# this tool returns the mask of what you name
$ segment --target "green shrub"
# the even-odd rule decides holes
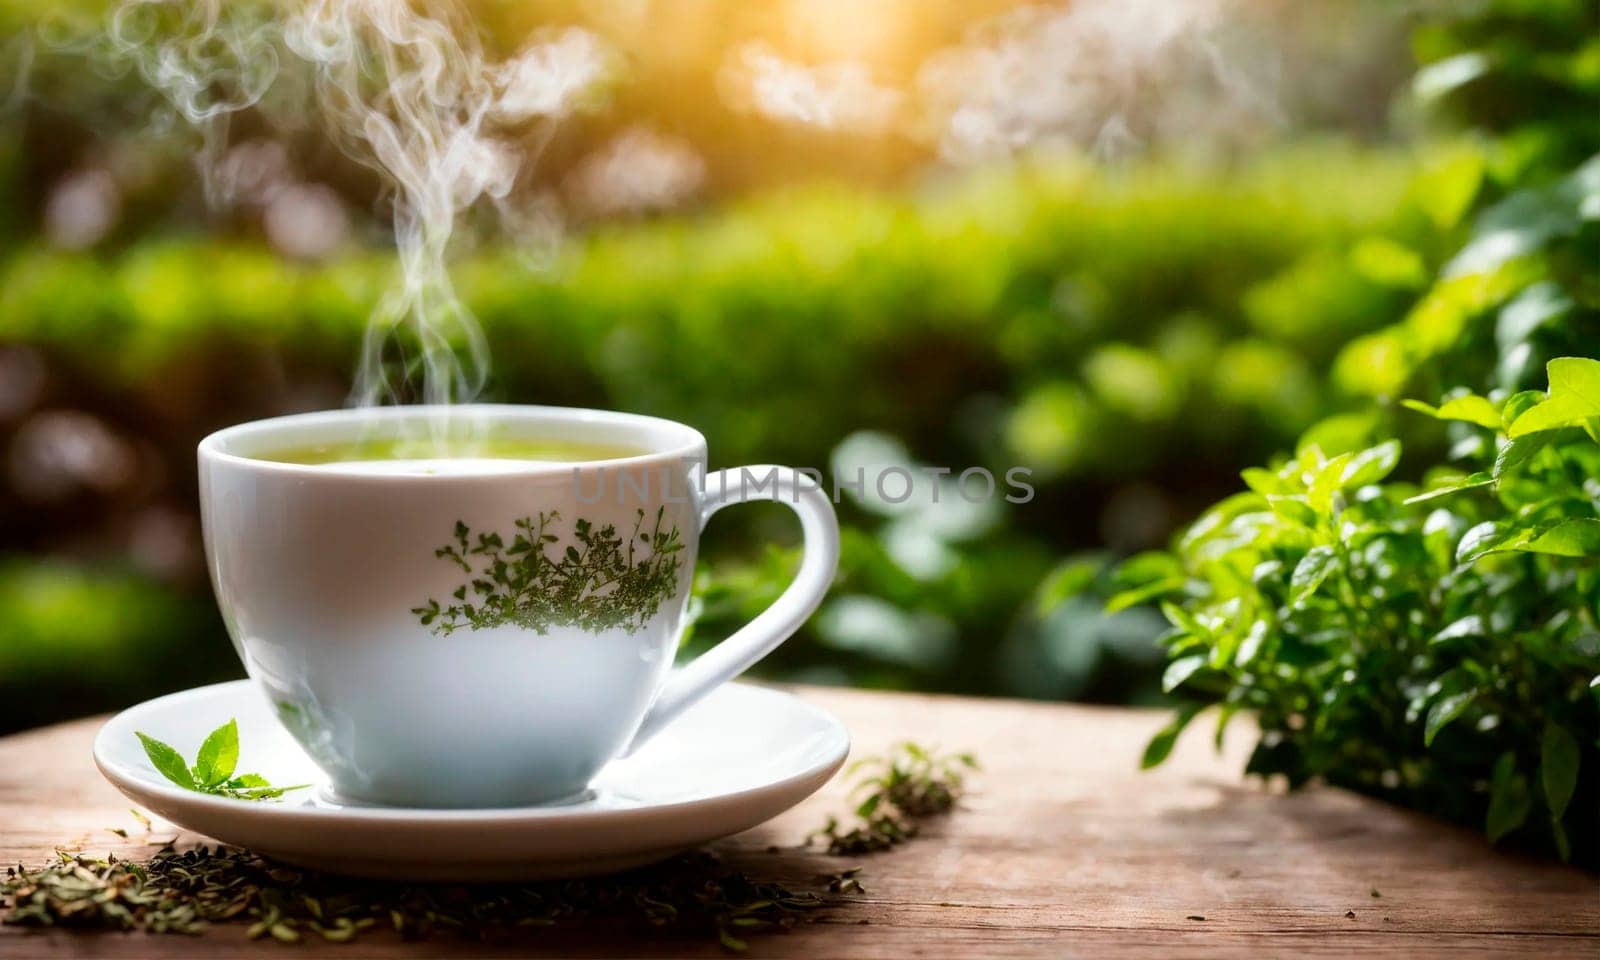
[[[1452,819],[1482,823],[1492,840],[1515,832],[1589,864],[1600,863],[1594,812],[1600,804],[1600,401],[1600,361],[1572,358],[1551,362],[1551,392],[1454,396],[1430,413],[1457,424],[1463,466],[1430,468],[1422,485],[1383,481],[1401,459],[1398,440],[1349,450],[1349,430],[1312,429],[1292,459],[1244,474],[1250,491],[1223,501],[1190,527],[1173,554],[1140,558],[1124,569],[1133,586],[1112,607],[1167,593],[1181,599],[1162,606],[1174,627],[1163,638],[1170,658],[1162,686],[1194,701],[1152,744],[1145,763],[1158,763],[1200,703],[1222,703],[1219,727],[1241,708],[1254,712],[1263,735],[1247,767],[1253,774],[1285,774],[1293,786],[1318,778],[1392,798]]]
[[[593,402],[688,419],[706,430],[720,456],[819,459],[852,428],[883,429],[914,442],[926,456],[954,459],[948,427],[977,390],[1002,398],[993,462],[1015,456],[1055,475],[1107,469],[1102,453],[1137,427],[1150,435],[1144,453],[1159,451],[1161,435],[1205,429],[1217,440],[1263,453],[1271,447],[1251,438],[1264,426],[1280,439],[1330,404],[1310,374],[1346,337],[1369,330],[1401,302],[1404,292],[1365,276],[1344,253],[1351,240],[1377,229],[1405,237],[1423,234],[1424,213],[1406,189],[1417,162],[1401,154],[1325,144],[1281,150],[1229,172],[1161,162],[1110,172],[1063,160],[980,174],[911,197],[823,185],[757,198],[713,215],[607,229],[577,239],[546,269],[529,269],[512,250],[490,250],[455,266],[455,282],[483,323],[493,351],[491,397],[518,401]],[[24,245],[0,263],[0,339],[37,344],[97,378],[136,389],[177,379],[225,354],[267,350],[290,369],[348,373],[370,310],[392,275],[392,259],[374,252],[319,266],[290,264],[263,247],[180,236],[150,236],[121,251],[71,255]],[[1077,392],[1081,408],[1065,419],[1046,399],[1065,387]],[[1290,304],[1297,291],[1315,295],[1309,307]],[[1151,460],[1129,460],[1124,475]]]
[[[1135,557],[1120,567],[1112,609],[1165,597],[1167,663],[1163,687],[1185,699],[1173,723],[1150,742],[1144,764],[1161,763],[1181,729],[1207,704],[1221,704],[1220,725],[1241,709],[1254,713],[1262,733],[1248,770],[1301,784],[1315,778],[1376,794],[1592,865],[1600,861],[1600,506],[1600,320],[1600,135],[1591,113],[1600,78],[1593,40],[1595,3],[1475,4],[1461,20],[1448,13],[1419,31],[1417,92],[1499,136],[1481,151],[1450,159],[1432,173],[1428,208],[1442,237],[1462,240],[1401,321],[1345,346],[1332,369],[1336,383],[1384,402],[1408,394],[1443,398],[1439,405],[1408,401],[1406,406],[1447,423],[1448,449],[1423,433],[1422,454],[1401,462],[1399,434],[1420,435],[1386,402],[1324,421],[1302,436],[1294,456],[1242,473],[1249,490],[1216,504],[1167,552]],[[1415,283],[1421,260],[1384,238],[1356,248],[1367,269]],[[1062,570],[1054,596],[1089,585]],[[1385,481],[1398,464],[1417,482]],[[1455,225],[1474,204],[1479,211],[1463,229]]]

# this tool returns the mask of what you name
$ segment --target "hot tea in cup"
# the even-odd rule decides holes
[[[639,415],[545,407],[474,405],[330,411],[247,423],[212,434],[199,447],[202,515],[210,570],[227,628],[248,671],[272,701],[278,717],[325,772],[336,795],[349,801],[424,807],[501,807],[550,802],[580,794],[601,767],[651,736],[694,700],[744,670],[792,634],[821,600],[836,566],[839,536],[830,501],[814,482],[793,470],[762,466],[707,474],[705,438],[686,425]],[[796,580],[768,610],[713,649],[672,674],[702,526],[723,505],[755,499],[777,500],[793,507],[802,521],[806,552]]]

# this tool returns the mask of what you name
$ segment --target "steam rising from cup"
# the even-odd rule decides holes
[[[457,0],[120,0],[106,31],[46,41],[86,53],[94,64],[128,64],[202,134],[201,169],[208,199],[220,204],[259,189],[261,177],[228,140],[230,119],[246,109],[286,131],[317,124],[343,152],[379,173],[388,188],[400,278],[378,301],[364,336],[350,402],[365,405],[414,400],[443,405],[474,400],[485,386],[490,358],[481,328],[452,285],[447,262],[461,214],[478,204],[494,206],[504,227],[545,241],[561,232],[553,205],[525,203],[527,170],[559,120],[582,106],[609,72],[611,53],[594,34],[576,27],[540,35],[509,59],[492,60]],[[1243,114],[1274,117],[1270,76],[1243,67],[1220,47],[1245,4],[1238,0],[1074,0],[1070,3],[1018,7],[974,26],[965,41],[932,53],[903,90],[876,79],[865,63],[794,63],[762,41],[739,44],[719,79],[732,107],[797,127],[863,136],[898,135],[934,145],[947,163],[972,163],[1055,142],[1077,143],[1102,156],[1122,154],[1168,126]],[[705,173],[692,151],[641,138],[624,139],[571,181],[578,190],[611,189],[619,163],[650,159],[653,181],[621,205],[645,209],[693,191]],[[293,248],[311,252],[332,248],[311,235],[296,234]],[[330,199],[326,191],[299,198],[312,204]],[[335,202],[320,221],[339,222]]]
[[[1073,144],[1101,158],[1113,158],[1141,147],[1151,134],[1204,132],[1227,123],[1281,122],[1275,54],[1264,42],[1245,43],[1256,6],[1240,0],[1073,0],[1061,3],[1021,5],[976,23],[962,42],[935,51],[919,65],[911,89],[902,90],[874,77],[867,65],[848,61],[816,64],[797,63],[760,40],[736,47],[720,74],[723,94],[731,107],[788,126],[843,134],[895,134],[935,146],[941,159],[953,164],[979,163],[1010,156],[1038,145]],[[1253,58],[1234,48],[1248,45],[1259,49]]]
[[[486,380],[490,358],[481,328],[451,283],[446,263],[458,217],[469,207],[487,201],[515,226],[530,216],[512,199],[526,168],[547,140],[554,122],[574,111],[608,71],[608,53],[594,34],[575,28],[538,37],[512,58],[496,63],[484,52],[473,27],[449,0],[231,0],[126,0],[114,11],[106,37],[112,59],[131,64],[204,138],[200,165],[210,199],[219,199],[213,172],[226,147],[229,117],[251,108],[289,129],[314,116],[341,151],[380,174],[389,191],[401,278],[378,302],[365,333],[351,399],[362,406],[411,399],[442,405],[476,399]]]
[[[1135,129],[1206,125],[1240,113],[1277,121],[1279,112],[1272,100],[1271,60],[1251,64],[1220,49],[1232,32],[1248,21],[1247,7],[1237,0],[1076,0],[1070,4],[1019,7],[980,25],[966,43],[940,52],[923,64],[919,76],[922,98],[935,118],[940,152],[948,161],[965,162],[1006,155],[1035,144],[1061,141],[1085,145],[1097,156],[1116,157],[1142,142]]]

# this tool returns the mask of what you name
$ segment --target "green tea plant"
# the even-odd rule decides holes
[[[1167,551],[1134,556],[1117,568],[1111,610],[1157,600],[1170,623],[1163,688],[1181,699],[1177,717],[1148,744],[1144,766],[1162,763],[1182,730],[1208,705],[1219,705],[1218,734],[1239,711],[1253,712],[1261,736],[1246,769],[1300,785],[1316,778],[1377,795],[1593,866],[1600,862],[1600,469],[1600,363],[1590,357],[1600,344],[1600,130],[1589,117],[1600,82],[1590,39],[1600,6],[1588,0],[1535,5],[1492,1],[1439,12],[1416,31],[1416,100],[1438,113],[1465,117],[1485,138],[1427,174],[1424,203],[1435,226],[1434,254],[1391,237],[1372,237],[1353,252],[1387,273],[1434,277],[1399,321],[1349,342],[1332,365],[1334,386],[1375,402],[1312,426],[1290,456],[1241,474],[1248,488],[1211,508]],[[1066,563],[1045,583],[1050,601],[1091,586],[1096,574]],[[1446,423],[1444,432],[1391,402],[1407,394],[1442,400],[1403,406]],[[1413,453],[1401,464],[1401,437]]]
[[[1271,467],[1243,471],[1249,489],[1216,505],[1186,532],[1172,553],[1134,557],[1120,571],[1128,588],[1108,603],[1113,609],[1160,597],[1173,628],[1161,639],[1170,655],[1162,686],[1186,699],[1176,718],[1149,743],[1143,765],[1160,764],[1183,728],[1208,704],[1219,704],[1218,734],[1239,709],[1253,711],[1262,734],[1246,769],[1260,775],[1283,774],[1293,786],[1316,778],[1386,797],[1456,820],[1481,823],[1493,841],[1513,834],[1583,863],[1599,863],[1595,811],[1600,804],[1600,360],[1562,357],[1549,364],[1550,390],[1483,396],[1460,392],[1438,406],[1409,405],[1460,428],[1457,451],[1468,466],[1431,467],[1420,484],[1385,481],[1402,456],[1399,440],[1353,446],[1348,419],[1312,428],[1293,456]]]

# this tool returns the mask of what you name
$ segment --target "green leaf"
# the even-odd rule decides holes
[[[1158,581],[1136,588],[1120,592],[1109,598],[1105,606],[1105,613],[1115,613],[1146,602],[1159,596],[1175,592],[1183,588],[1186,582],[1181,576]]]
[[[1485,635],[1482,619],[1479,615],[1473,614],[1462,617],[1443,628],[1430,639],[1429,644],[1436,644],[1445,643],[1455,639]]]
[[[1113,580],[1119,587],[1134,587],[1183,575],[1183,569],[1179,560],[1170,554],[1160,551],[1146,551],[1134,555],[1118,564],[1113,574]]]
[[[1209,640],[1212,636],[1212,632],[1202,624],[1190,613],[1178,605],[1168,602],[1163,602],[1159,606],[1169,622],[1191,636],[1204,640]]]
[[[1098,559],[1077,559],[1063,562],[1052,571],[1041,584],[1037,592],[1036,611],[1042,616],[1067,600],[1082,593],[1092,586],[1102,566]]]
[[[1298,607],[1311,596],[1337,567],[1337,555],[1331,546],[1322,545],[1314,547],[1303,556],[1296,566],[1291,577],[1290,605]]]
[[[1523,413],[1542,402],[1546,399],[1546,393],[1541,390],[1525,390],[1514,394],[1506,400],[1502,407],[1502,421],[1500,429],[1505,430]]]
[[[1319,514],[1302,496],[1273,496],[1267,497],[1270,508],[1274,514],[1290,522],[1309,528],[1315,528],[1319,521]]]
[[[1469,422],[1497,431],[1502,427],[1501,412],[1493,402],[1483,397],[1469,394],[1448,400],[1439,407],[1438,414],[1439,419]]]
[[[1532,529],[1498,523],[1494,521],[1486,521],[1467,530],[1458,544],[1456,552],[1456,563],[1468,564],[1492,552],[1515,550],[1517,545],[1530,537]]]
[[[1284,479],[1275,472],[1260,468],[1253,467],[1241,470],[1241,477],[1250,489],[1263,495],[1278,495],[1288,492],[1289,486]]]
[[[1332,496],[1343,487],[1343,479],[1346,467],[1353,461],[1354,452],[1341,454],[1331,459],[1319,470],[1308,491],[1308,501],[1311,507],[1319,515],[1329,515],[1332,511]]]
[[[193,771],[196,782],[203,787],[210,787],[221,783],[233,775],[238,760],[238,731],[236,719],[231,720],[210,733],[199,749]]]
[[[145,752],[155,769],[172,782],[191,790],[197,789],[194,777],[179,753],[169,745],[141,732],[135,732],[144,747]]]
[[[1169,756],[1178,737],[1184,729],[1203,708],[1201,703],[1187,703],[1180,707],[1172,720],[1152,737],[1145,750],[1141,760],[1141,769],[1149,769],[1160,764]]]
[[[1401,443],[1397,440],[1391,439],[1355,454],[1344,467],[1339,484],[1345,487],[1359,487],[1380,481],[1390,473],[1398,463],[1401,453]]]
[[[1476,688],[1444,696],[1435,701],[1429,709],[1425,723],[1424,740],[1425,746],[1430,746],[1439,731],[1459,716],[1471,704],[1478,694]]]
[[[1483,472],[1476,472],[1403,500],[1404,504],[1409,505],[1424,502],[1466,490],[1490,485],[1495,482],[1495,477]]]
[[[1581,749],[1577,739],[1564,728],[1551,721],[1547,721],[1542,739],[1540,771],[1543,790],[1552,819],[1558,821],[1563,817],[1577,785]]]
[[[1534,536],[1528,541],[1512,545],[1508,548],[1523,552],[1572,557],[1600,555],[1600,519],[1574,518],[1561,521]]]
[[[1270,628],[1267,622],[1263,620],[1257,620],[1251,627],[1242,640],[1234,656],[1235,665],[1242,668],[1249,665],[1260,652],[1265,642]]]
[[[1549,824],[1551,835],[1556,847],[1559,858],[1562,862],[1569,862],[1571,858],[1570,842],[1561,821],[1553,818]]]
[[[1600,416],[1600,360],[1574,357],[1562,357],[1551,360],[1547,366],[1549,381],[1549,398],[1523,413],[1507,428],[1507,436],[1514,438],[1541,431],[1571,426],[1582,426],[1587,419]]]
[[[1563,396],[1574,397],[1586,405],[1590,416],[1600,416],[1600,360],[1582,357],[1558,357],[1546,364],[1551,396]]]
[[[201,747],[192,771],[185,763],[181,755],[172,747],[143,733],[137,733],[147,755],[157,770],[170,780],[190,790],[233,799],[260,800],[278,798],[288,791],[302,789],[309,785],[274,787],[261,775],[254,773],[232,776],[238,757],[238,733],[236,720],[232,720],[211,732]]]
[[[1499,479],[1524,463],[1550,443],[1552,435],[1548,433],[1537,433],[1513,439],[1499,446],[1492,472],[1494,478]]]
[[[1238,705],[1233,703],[1226,703],[1220,708],[1213,738],[1214,748],[1219,751],[1223,750],[1225,733],[1229,723],[1238,710]]]
[[[1226,498],[1201,515],[1181,536],[1178,545],[1179,552],[1187,553],[1217,534],[1234,518],[1242,513],[1258,509],[1263,505],[1263,497],[1253,492],[1240,492]]]
[[[1483,397],[1469,394],[1452,399],[1437,407],[1411,400],[1402,401],[1403,406],[1424,413],[1437,419],[1469,422],[1498,431],[1502,426],[1501,412],[1491,401]]]
[[[1168,693],[1172,692],[1197,671],[1205,665],[1207,659],[1205,655],[1198,654],[1181,657],[1174,660],[1169,664],[1164,672],[1162,680],[1162,691]]]
[[[1490,801],[1486,819],[1486,832],[1491,842],[1497,841],[1523,824],[1531,810],[1532,800],[1526,777],[1516,772],[1514,752],[1508,751],[1499,757],[1493,770]]]
[[[1588,407],[1580,401],[1569,397],[1553,397],[1533,407],[1519,417],[1507,430],[1507,435],[1513,439],[1544,431],[1554,430],[1572,426],[1581,426],[1586,419],[1597,414],[1589,412]]]

